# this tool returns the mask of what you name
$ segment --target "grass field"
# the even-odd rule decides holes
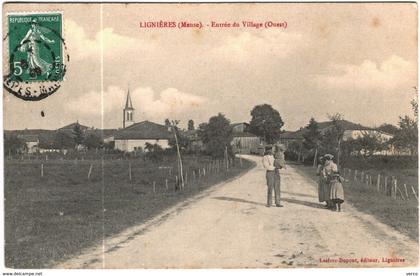
[[[414,240],[418,241],[419,226],[418,223],[418,201],[413,196],[408,200],[395,199],[382,193],[376,191],[374,187],[359,183],[359,182],[350,181],[343,184],[346,202],[343,204],[351,204],[360,211],[371,214],[380,221],[407,235]],[[395,176],[402,181],[404,181],[408,184],[417,186],[417,169],[393,170],[389,169],[385,171],[383,168],[379,169],[369,168],[367,171],[374,175],[380,172],[383,175],[390,175]],[[318,177],[314,168],[310,166],[297,165],[296,167],[306,175],[312,179],[318,182]]]
[[[140,160],[87,160],[83,161],[59,160],[33,160],[25,161],[5,160],[5,265],[11,268],[50,268],[55,262],[79,254],[82,249],[99,243],[103,238],[116,234],[129,227],[141,223],[169,207],[215,184],[235,176],[251,168],[254,164],[243,159],[241,167],[237,159],[227,173],[220,165],[218,173],[214,162],[209,168],[211,160],[206,157],[185,157],[184,162],[184,170],[188,173],[185,189],[181,191],[175,189],[176,162],[174,158],[160,163],[145,162]],[[207,166],[206,176],[197,177],[204,174],[202,169]],[[129,162],[131,166],[131,182],[129,178]],[[41,177],[41,164],[43,164],[43,177]],[[92,169],[89,180],[88,176],[91,165]],[[166,179],[168,184],[166,189]]]

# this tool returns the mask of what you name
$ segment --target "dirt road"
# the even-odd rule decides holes
[[[283,208],[265,207],[266,193],[265,172],[260,164],[260,157],[246,156],[259,164],[255,168],[235,179],[216,186],[191,199],[168,210],[147,223],[129,229],[117,236],[107,240],[100,246],[88,249],[80,256],[56,265],[61,268],[187,268],[304,267],[369,267],[412,266],[418,263],[418,244],[368,215],[361,213],[345,203],[341,213],[330,211],[322,208],[317,199],[316,184],[291,166],[282,172],[282,198]],[[362,262],[362,258],[369,258],[368,262]],[[391,259],[395,262],[382,262]]]

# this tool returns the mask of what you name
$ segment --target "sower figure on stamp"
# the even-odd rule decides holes
[[[267,207],[270,207],[272,202],[272,194],[274,189],[275,196],[275,200],[276,206],[280,207],[280,195],[279,186],[274,184],[276,183],[276,178],[275,173],[276,167],[274,166],[275,160],[273,155],[273,151],[271,146],[266,146],[265,151],[262,162],[263,166],[266,171],[267,193]]]
[[[281,192],[281,179],[280,170],[282,169],[286,169],[286,165],[284,153],[286,149],[286,148],[283,144],[280,144],[276,145],[276,151],[274,155],[275,161],[274,159],[275,173],[275,181],[274,188],[276,196],[277,199],[278,196],[278,201],[276,200],[276,206],[278,207],[282,207],[284,206],[280,204]]]
[[[41,56],[39,47],[39,41],[45,42],[50,44],[55,42],[45,36],[44,36],[43,32],[50,32],[48,29],[40,27],[36,19],[31,20],[31,26],[25,36],[20,43],[20,51],[28,53],[28,70],[30,71],[30,75],[33,76],[39,75],[48,74],[51,68],[51,64],[42,59]]]

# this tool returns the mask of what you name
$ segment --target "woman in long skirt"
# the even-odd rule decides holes
[[[324,158],[322,157],[319,158],[319,163],[317,169],[317,175],[319,176],[318,183],[318,196],[319,202],[325,202],[326,200],[325,195],[326,195],[325,191],[326,187],[326,180],[322,172],[323,172],[324,162]]]
[[[322,173],[324,177],[326,182],[324,192],[324,198],[327,203],[327,208],[331,208],[335,207],[331,200],[330,195],[331,185],[330,181],[333,174],[333,173],[338,171],[337,165],[333,162],[333,160],[334,156],[330,154],[325,154],[327,155],[324,155],[325,162]]]

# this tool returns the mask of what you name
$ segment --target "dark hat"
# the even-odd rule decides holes
[[[326,154],[325,153],[324,158],[328,160],[331,160],[335,157],[331,154]]]

